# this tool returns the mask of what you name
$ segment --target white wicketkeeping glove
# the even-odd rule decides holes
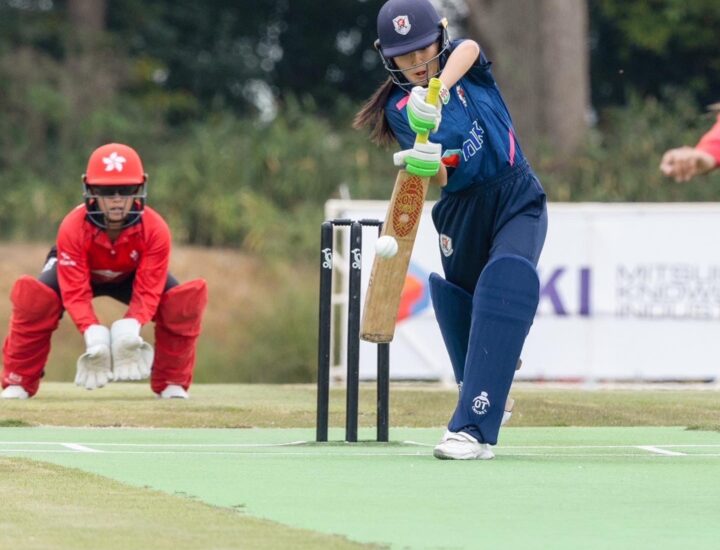
[[[111,339],[110,332],[107,327],[100,325],[90,325],[83,334],[86,346],[86,352],[78,358],[75,384],[90,390],[102,387],[107,384],[112,375],[111,354]]]
[[[149,377],[154,357],[154,351],[151,345],[144,341],[140,335],[140,324],[136,319],[126,318],[114,322],[111,327],[113,368],[114,380],[118,381],[127,380],[141,380]]]

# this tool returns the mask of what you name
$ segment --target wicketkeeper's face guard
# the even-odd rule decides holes
[[[144,209],[147,193],[145,184],[117,185],[90,185],[85,182],[83,196],[87,212],[87,218],[96,226],[105,230],[111,226],[123,229],[138,223],[141,219]],[[117,205],[122,205],[124,216],[117,220],[112,219],[114,213],[109,209]]]
[[[86,172],[83,176],[84,191],[83,195],[89,221],[101,229],[115,228],[125,228],[140,222],[147,196],[146,188],[147,180],[140,157],[136,151],[127,145],[112,143],[100,147],[93,152],[89,160]]]

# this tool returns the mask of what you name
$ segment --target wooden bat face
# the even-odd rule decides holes
[[[410,174],[402,169],[398,174],[383,228],[382,234],[394,237],[398,244],[398,252],[391,258],[375,258],[366,295],[360,335],[363,340],[378,343],[390,342],[393,337],[402,293],[427,191],[429,179]]]
[[[363,340],[378,343],[386,343],[391,341],[393,337],[402,293],[428,187],[429,178],[410,174],[404,170],[400,170],[397,177],[383,227],[382,236],[388,235],[394,237],[398,244],[398,251],[393,257],[387,258],[375,257],[366,296],[360,335]],[[426,102],[437,105],[438,96],[442,83],[434,77],[429,83]],[[427,143],[428,133],[417,135],[416,143]]]

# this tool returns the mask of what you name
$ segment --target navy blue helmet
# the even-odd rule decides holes
[[[446,53],[449,47],[449,39],[446,29],[447,21],[439,15],[429,0],[388,0],[380,9],[377,19],[377,29],[378,37],[375,44],[384,65],[394,82],[404,88],[409,87],[408,83],[391,58],[426,48],[436,41],[440,44],[438,58]]]

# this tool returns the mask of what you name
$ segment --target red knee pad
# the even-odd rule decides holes
[[[50,349],[52,332],[57,328],[62,310],[61,300],[54,290],[31,276],[22,276],[15,283],[11,291],[10,297],[13,308],[8,334],[3,347],[3,361],[2,386],[21,385],[31,396],[36,393]]]
[[[204,280],[197,279],[177,286],[171,289],[162,296],[155,318],[155,356],[151,378],[151,388],[157,393],[163,391],[168,384],[181,385],[186,391],[192,380],[195,363],[196,342],[200,334],[202,317],[207,303],[207,286]]]
[[[207,304],[207,284],[202,278],[178,285],[172,288],[162,296],[156,315],[155,321],[177,335],[186,336],[198,336],[203,313]]]
[[[10,298],[13,305],[13,315],[23,322],[34,323],[45,321],[49,324],[57,321],[56,317],[59,317],[62,307],[60,299],[54,290],[31,276],[22,275],[15,283],[11,291]]]

